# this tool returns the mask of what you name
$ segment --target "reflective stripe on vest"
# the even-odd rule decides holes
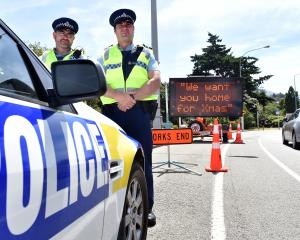
[[[116,90],[120,92],[127,92],[134,91],[140,88],[149,80],[147,67],[149,63],[150,59],[150,50],[143,48],[143,50],[140,54],[135,65],[132,70],[125,83],[122,67],[122,54],[117,45],[113,45],[113,46],[105,50],[103,57],[104,63],[104,69],[106,73],[106,80],[107,84],[111,89]],[[116,100],[112,98],[101,96],[101,100],[103,104],[108,104],[116,102]],[[144,101],[149,100],[158,100],[158,94],[155,94],[143,99]]]
[[[58,60],[53,49],[48,51],[43,54],[41,59],[45,64],[50,71],[51,71],[51,64],[54,62],[58,61]],[[72,55],[74,52],[74,50],[72,51],[67,55],[62,59],[64,60],[70,60]]]

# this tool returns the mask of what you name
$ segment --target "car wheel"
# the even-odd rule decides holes
[[[203,130],[203,126],[198,122],[196,121],[194,121],[190,123],[188,127],[191,128],[193,133],[196,134]]]
[[[282,132],[282,141],[284,145],[288,145],[288,142],[285,138],[284,132]]]
[[[122,219],[120,225],[118,236],[118,240],[145,240],[147,235],[148,215],[148,209],[147,188],[146,181],[144,173],[142,169],[138,164],[134,164],[130,174],[129,183],[127,187],[123,212]]]
[[[300,144],[298,141],[297,143],[296,135],[297,134],[293,133],[292,138],[292,147],[295,149],[299,149],[300,148]]]

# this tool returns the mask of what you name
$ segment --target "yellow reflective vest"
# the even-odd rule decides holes
[[[58,60],[55,54],[54,49],[46,51],[43,55],[42,55],[40,59],[41,59],[43,63],[47,66],[47,67],[51,72],[51,64],[54,62],[58,61]],[[70,60],[72,55],[73,54],[75,50],[72,50],[69,54],[64,57],[63,60]]]
[[[147,81],[149,81],[147,68],[149,63],[150,59],[151,50],[147,48],[143,47],[143,49],[138,58],[134,67],[133,68],[126,81],[125,81],[123,72],[122,67],[122,54],[118,46],[119,45],[114,45],[105,50],[103,57],[104,62],[103,66],[106,74],[106,81],[108,86],[112,89],[121,92],[131,92],[136,90],[144,86]],[[117,102],[115,99],[103,96],[100,96],[101,100],[103,104],[109,104]],[[155,94],[150,96],[143,99],[143,101],[152,100],[157,100],[159,95]]]

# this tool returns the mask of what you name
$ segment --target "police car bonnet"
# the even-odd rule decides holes
[[[52,23],[52,28],[53,26],[54,31],[56,31],[60,29],[70,29],[72,31],[76,34],[77,33],[79,28],[77,22],[72,19],[64,17],[57,19]]]
[[[117,23],[121,23],[120,22],[125,20],[129,21],[133,24],[134,23],[136,19],[136,15],[135,12],[129,9],[119,9],[112,13],[109,19],[110,24],[114,27],[115,27]]]

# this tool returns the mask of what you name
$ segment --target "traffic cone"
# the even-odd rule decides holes
[[[236,138],[234,142],[234,143],[239,144],[243,144],[244,143],[241,137],[240,122],[241,121],[238,121],[237,130]]]
[[[227,172],[229,168],[223,167],[222,166],[221,154],[220,147],[220,142],[219,135],[218,120],[216,119],[215,118],[214,123],[213,136],[212,149],[210,166],[206,166],[205,169],[208,172]]]
[[[229,127],[228,136],[228,140],[232,140],[233,139],[232,134],[232,126],[230,122]]]

